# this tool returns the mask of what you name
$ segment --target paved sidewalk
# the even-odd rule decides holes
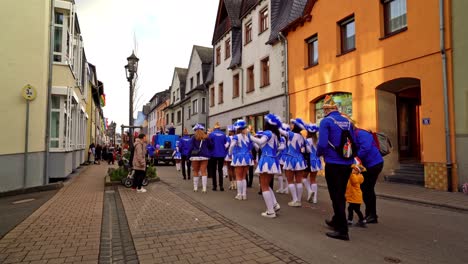
[[[98,263],[100,242],[101,225],[103,206],[103,177],[108,167],[104,165],[93,165],[86,168],[81,174],[70,180],[56,195],[0,240],[0,263],[63,263],[67,262],[74,263]]]
[[[305,262],[265,240],[252,232],[229,220],[212,210],[195,201],[178,190],[162,183],[148,185],[148,193],[140,193],[121,187],[119,189],[140,263],[276,263],[305,263]]]
[[[468,211],[468,195],[458,192],[454,193],[434,190],[425,188],[424,187],[405,184],[392,183],[381,181],[379,181],[376,186],[376,194],[380,197],[399,200],[440,207],[462,211]],[[327,185],[324,177],[317,177],[317,181],[321,187],[327,188]]]

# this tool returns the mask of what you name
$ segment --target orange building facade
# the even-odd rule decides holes
[[[302,18],[289,25],[284,31],[288,44],[288,66],[290,113],[292,117],[301,117],[308,121],[318,123],[323,116],[320,106],[325,95],[332,94],[340,109],[357,121],[357,127],[383,132],[390,136],[394,147],[393,153],[385,157],[384,174],[390,174],[403,164],[412,163],[424,165],[424,185],[428,188],[443,190],[457,189],[456,163],[449,178],[447,168],[443,83],[444,85],[439,26],[439,1],[411,0],[368,1],[354,0],[345,1],[337,0],[310,0]],[[453,113],[452,56],[450,26],[445,32],[445,49],[447,56],[447,73],[449,122],[451,135],[450,152],[452,163],[455,163],[455,154]],[[445,23],[449,26],[450,8],[445,6]]]
[[[170,102],[170,101],[168,98],[164,103],[160,104],[156,109],[156,119],[157,117],[156,126],[156,127],[159,132],[162,128],[163,131],[166,131],[166,126],[167,122],[164,110],[169,106]]]

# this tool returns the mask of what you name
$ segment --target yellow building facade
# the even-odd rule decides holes
[[[384,132],[391,138],[395,150],[385,158],[384,174],[389,174],[409,164],[420,166],[423,174],[424,187],[442,190],[457,189],[459,184],[457,177],[455,151],[452,68],[452,55],[449,1],[444,1],[444,21],[447,26],[445,33],[445,49],[447,66],[446,85],[448,92],[448,107],[444,105],[444,88],[443,60],[441,53],[439,24],[440,12],[439,1],[406,0],[369,1],[310,0],[302,18],[289,25],[284,31],[288,41],[288,69],[290,105],[290,112],[293,117],[301,117],[311,122],[318,122],[324,117],[321,108],[324,96],[330,93],[338,104],[341,111],[351,116],[361,128]],[[446,148],[445,120],[449,123],[450,148]],[[453,167],[452,174],[448,169],[447,149]],[[445,119],[444,110],[448,111],[449,118]]]

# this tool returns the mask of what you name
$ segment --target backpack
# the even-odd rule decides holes
[[[382,156],[383,157],[391,153],[393,146],[392,148],[392,144],[388,136],[383,133],[379,132],[375,132],[369,131],[367,132],[371,133],[374,139],[374,143],[379,150],[379,151]]]
[[[337,122],[334,118],[330,117],[334,122],[335,124],[336,125],[341,129],[340,144],[338,147],[335,147],[330,141],[328,142],[331,147],[337,151],[338,155],[344,159],[352,159],[357,155],[357,151],[356,144],[355,144],[350,132],[351,124],[351,122],[348,123],[348,129],[344,129],[339,126]]]

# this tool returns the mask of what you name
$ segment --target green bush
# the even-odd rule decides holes
[[[113,170],[109,172],[109,174],[111,181],[120,181],[123,179],[121,178],[127,177],[128,172],[123,167],[119,167],[119,168]]]
[[[146,177],[150,178],[151,179],[157,178],[157,174],[156,167],[154,166],[149,166],[146,171]]]

